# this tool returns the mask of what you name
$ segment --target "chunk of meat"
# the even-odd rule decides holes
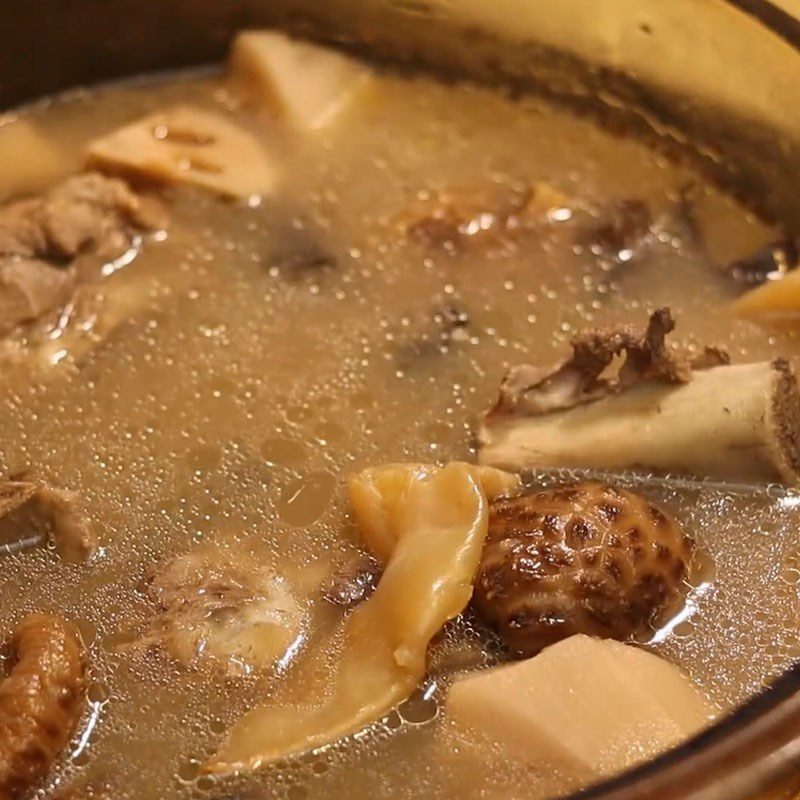
[[[0,209],[0,336],[4,336],[16,328],[66,304],[80,283],[99,278],[102,265],[116,259],[136,244],[143,233],[164,227],[166,220],[158,208],[131,191],[124,182],[94,173],[88,173],[69,178],[41,196],[9,204]]]
[[[164,316],[175,286],[174,280],[169,286],[154,280],[146,270],[113,276],[106,280],[79,285],[66,305],[9,334],[0,341],[0,365],[5,385],[28,385],[33,380],[40,382],[54,378],[65,370],[82,366],[88,358],[117,339],[129,336],[137,325]]]
[[[149,593],[160,609],[160,616],[136,647],[164,646],[173,658],[192,668],[204,660],[223,667],[230,676],[242,676],[263,668],[284,669],[305,640],[305,613],[284,580],[269,569],[222,553],[206,549],[173,558],[150,579]]]
[[[74,625],[54,616],[36,614],[25,619],[15,630],[11,644],[17,661],[8,675],[0,684],[0,800],[15,800],[44,776],[53,761],[69,742],[82,713],[85,683],[85,655],[79,632]]]
[[[181,106],[151,115],[91,142],[86,153],[89,165],[102,171],[162,183],[192,185],[207,189],[229,198],[242,199],[270,193],[278,182],[279,168],[255,137],[221,114],[185,106]]]
[[[487,417],[514,413],[527,414],[542,414],[575,407],[628,388],[638,383],[655,380],[678,384],[691,380],[693,369],[704,369],[729,363],[727,353],[709,347],[700,358],[692,360],[672,351],[666,343],[666,337],[676,326],[669,308],[661,308],[653,313],[644,332],[640,333],[630,326],[619,326],[582,331],[572,339],[572,356],[558,366],[542,368],[524,365],[511,370],[502,383],[500,397],[497,404]],[[624,360],[614,375],[606,373],[615,358],[624,354]]]
[[[696,545],[671,517],[636,494],[597,482],[587,482],[493,503],[490,512],[489,531],[476,583],[474,601],[476,609],[501,635],[509,646],[523,655],[533,655],[546,646],[577,633],[622,639],[647,630],[663,611],[681,598]]]
[[[589,228],[582,237],[582,242],[595,255],[622,263],[630,261],[636,254],[650,235],[654,220],[650,209],[643,201],[635,199],[623,199],[608,205],[599,212],[599,221]]]
[[[138,233],[155,230],[164,226],[165,220],[158,206],[145,200],[134,192],[121,180],[90,172],[69,178],[39,197],[8,204],[0,212],[0,257],[36,258],[56,262],[72,259],[88,251],[107,257],[113,257],[130,246],[132,238]]]
[[[0,553],[12,553],[37,544],[51,537],[63,558],[69,561],[85,561],[91,558],[97,548],[96,537],[89,521],[80,508],[77,497],[73,492],[52,487],[26,474],[15,476],[0,483]]]
[[[66,305],[74,293],[76,285],[76,278],[74,269],[53,266],[43,261],[32,259],[0,261],[0,336],[5,335],[21,324],[35,320],[52,310]]]
[[[456,187],[429,193],[416,202],[401,215],[399,222],[401,230],[410,238],[430,248],[440,249],[456,254],[462,252],[472,245],[503,249],[511,247],[516,234],[549,218],[551,212],[571,206],[573,202],[559,190],[545,182],[535,182],[528,188],[523,190],[495,184],[478,187]]]

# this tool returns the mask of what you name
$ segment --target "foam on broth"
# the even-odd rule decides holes
[[[90,727],[53,782],[68,782],[73,774],[131,800],[156,797],[361,798],[545,797],[564,788],[558,776],[536,775],[453,730],[438,705],[454,672],[496,662],[496,645],[470,619],[453,623],[433,649],[433,675],[410,702],[358,738],[239,779],[222,781],[198,776],[198,766],[235,719],[268,691],[295,703],[322,695],[336,655],[337,610],[319,608],[302,653],[281,674],[230,680],[210,670],[189,671],[161,656],[138,658],[120,649],[154,614],[141,588],[146,570],[160,558],[204,542],[245,551],[312,590],[355,546],[343,493],[343,477],[352,470],[387,461],[471,459],[473,422],[494,398],[501,376],[514,362],[549,363],[565,351],[570,335],[584,326],[644,319],[647,309],[669,304],[679,320],[677,339],[725,345],[737,361],[797,353],[793,332],[771,335],[724,313],[735,289],[709,262],[709,252],[770,235],[765,227],[686,168],[538,101],[513,101],[485,90],[385,75],[374,98],[313,146],[289,139],[277,126],[250,118],[214,78],[179,78],[81,92],[27,112],[76,159],[87,139],[178,100],[228,110],[272,143],[291,177],[285,191],[255,207],[236,207],[190,190],[171,192],[173,224],[168,237],[107,280],[113,291],[144,279],[154,288],[143,308],[72,370],[64,363],[40,383],[6,382],[0,386],[0,467],[5,472],[30,466],[82,494],[101,532],[105,551],[89,568],[65,564],[45,550],[3,558],[0,594],[4,632],[30,611],[55,611],[81,621],[92,656]],[[798,655],[800,553],[795,538],[800,515],[794,496],[652,481],[641,490],[670,509],[698,538],[716,563],[713,582],[693,597],[693,612],[652,645],[677,663],[724,709],[745,699]],[[702,211],[704,248],[679,223],[670,222],[647,258],[614,267],[574,244],[565,221],[552,221],[509,251],[469,250],[457,256],[404,241],[396,221],[406,207],[437,188],[498,183],[523,187],[535,181],[549,181],[567,195],[599,203],[615,198],[638,198],[670,216],[684,187],[693,184]],[[443,348],[434,316],[444,301],[469,315],[467,335]],[[305,269],[290,257],[305,248],[323,253],[330,268]]]

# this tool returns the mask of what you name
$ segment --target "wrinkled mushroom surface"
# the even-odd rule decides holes
[[[597,482],[586,482],[494,502],[490,509],[489,532],[476,583],[474,602],[480,614],[495,627],[512,650],[524,655],[534,654],[548,645],[578,633],[624,640],[647,631],[669,605],[676,603],[684,592],[695,544],[670,516],[635,493]]]

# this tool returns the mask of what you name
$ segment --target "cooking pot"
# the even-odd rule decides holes
[[[800,0],[556,0],[206,0],[30,0],[5,10],[0,27],[0,110],[67,88],[141,73],[209,63],[223,56],[233,34],[244,27],[275,26],[413,70],[434,70],[446,78],[468,78],[519,93],[537,93],[626,134],[643,137],[672,157],[686,159],[793,235],[800,227]],[[788,671],[746,706],[687,744],[644,766],[577,795],[588,800],[633,800],[637,798],[720,800],[790,797],[800,785],[800,666]]]

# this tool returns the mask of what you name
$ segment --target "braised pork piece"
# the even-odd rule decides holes
[[[762,222],[686,166],[536,99],[392,72],[274,32],[245,32],[217,74],[170,76],[87,90],[0,118],[0,800],[198,798],[263,800],[548,798],[589,785],[678,745],[754,694],[797,657],[800,557],[797,544],[800,413],[796,375],[800,293],[788,234]]]

